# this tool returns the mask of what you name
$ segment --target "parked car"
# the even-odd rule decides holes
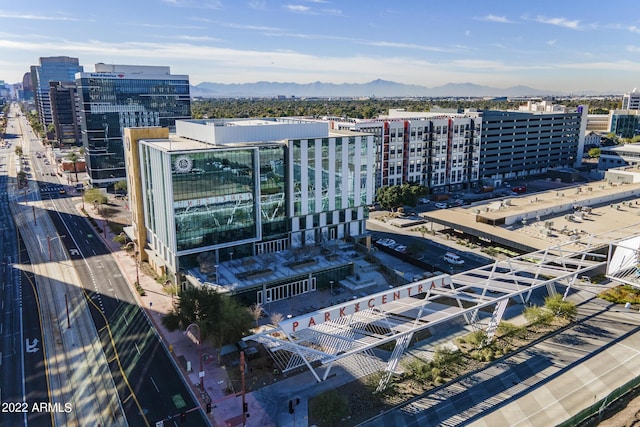
[[[406,253],[407,249],[407,246],[403,245],[398,245],[394,247],[394,250],[398,252],[405,253]]]
[[[445,203],[439,203],[441,202],[437,203],[436,202],[435,206],[440,209],[444,209],[448,208],[448,205]]]
[[[456,265],[460,265],[464,264],[464,260],[458,256],[458,255],[451,252],[447,252],[444,256],[443,258],[445,262]]]

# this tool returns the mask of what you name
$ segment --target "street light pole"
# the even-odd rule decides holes
[[[330,280],[330,287],[331,297],[333,297],[333,287],[334,281],[332,280]]]

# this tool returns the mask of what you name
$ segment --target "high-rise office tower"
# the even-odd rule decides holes
[[[80,130],[79,109],[79,105],[76,86],[75,82],[57,82],[50,82],[50,99],[53,122],[55,129],[55,137],[59,146],[63,148],[71,146],[81,145],[82,141]]]
[[[95,65],[95,73],[85,72],[75,75],[80,101],[81,130],[89,181],[93,185],[103,187],[112,186],[115,182],[125,179],[125,161],[122,136],[124,127],[140,127],[159,126],[173,128],[176,120],[191,119],[191,111],[189,89],[189,79],[187,75],[171,75],[169,67],[151,66],[116,65],[99,63]]]
[[[53,122],[50,97],[50,81],[73,81],[76,73],[83,71],[83,67],[79,65],[79,59],[65,56],[58,57],[43,57],[39,58],[39,66],[31,66],[31,76],[34,89],[34,95],[36,106],[40,121],[45,129]]]

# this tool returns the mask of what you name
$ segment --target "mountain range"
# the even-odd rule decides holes
[[[477,97],[540,96],[563,95],[559,93],[523,86],[515,86],[504,89],[467,83],[450,83],[440,86],[430,88],[425,86],[404,84],[385,80],[378,79],[365,83],[344,83],[340,84],[317,82],[304,84],[289,82],[267,82],[263,81],[252,83],[228,84],[209,82],[203,82],[191,87],[191,96],[207,98],[226,97],[274,97],[278,96],[293,97],[377,97],[381,98],[390,97]]]

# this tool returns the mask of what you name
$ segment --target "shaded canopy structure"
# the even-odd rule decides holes
[[[395,343],[378,388],[383,389],[396,371],[400,358],[416,333],[428,328],[463,318],[466,323],[476,329],[485,328],[489,340],[493,337],[510,299],[526,304],[535,289],[546,287],[550,295],[557,293],[556,285],[566,286],[566,293],[591,271],[606,266],[608,246],[602,236],[592,237],[577,242],[573,241],[491,264],[454,275],[443,275],[396,287],[364,297],[282,321],[278,326],[245,338],[262,343],[269,351],[278,368],[285,373],[304,366],[308,367],[318,382],[325,380],[337,361],[367,364],[372,372],[380,369],[381,360],[372,353],[375,348],[387,343]]]

